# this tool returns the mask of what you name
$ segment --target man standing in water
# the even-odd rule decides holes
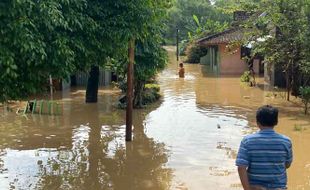
[[[260,131],[254,134],[246,136],[242,141],[239,150],[236,161],[236,165],[238,166],[238,171],[244,190],[282,190],[287,189],[287,176],[286,169],[289,168],[292,162],[292,147],[291,140],[286,136],[276,133],[274,129],[278,122],[278,109],[268,105],[258,108],[256,115],[256,121]]]
[[[180,63],[179,66],[179,72],[178,73],[180,78],[185,78],[185,71],[183,63]]]

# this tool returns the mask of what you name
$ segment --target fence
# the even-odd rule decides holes
[[[99,82],[99,86],[107,86],[111,84],[111,79],[112,75],[110,71],[107,71],[100,69]],[[76,85],[79,86],[86,86],[88,81],[89,74],[84,72],[78,72],[76,75]]]

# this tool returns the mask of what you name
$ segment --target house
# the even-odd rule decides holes
[[[244,58],[245,58],[249,51],[249,48],[243,46],[239,43],[233,43],[242,41],[244,37],[244,29],[234,25],[239,22],[249,17],[245,13],[240,11],[241,12],[235,12],[234,16],[235,24],[232,25],[232,27],[222,32],[202,38],[197,41],[198,45],[202,46],[207,47],[208,52],[205,56],[201,57],[200,63],[208,65],[213,73],[223,75],[229,74],[232,75],[239,75],[243,73],[248,70],[248,65]],[[254,59],[254,72],[260,74],[264,73],[264,68],[263,63],[258,59]]]

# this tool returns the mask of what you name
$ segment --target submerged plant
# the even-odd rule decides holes
[[[157,84],[152,84],[152,83],[150,84],[146,84],[144,88],[145,88],[145,93],[144,93],[142,98],[143,100],[143,104],[149,104],[157,101],[160,97],[160,92],[159,94],[160,88],[161,87]]]
[[[310,102],[310,86],[305,86],[307,87],[300,87],[300,96],[304,105],[304,113],[307,114],[308,114],[308,110]]]
[[[145,88],[148,89],[153,89],[157,92],[159,92],[160,88],[161,87],[157,84],[151,83],[147,84],[145,84]]]
[[[251,75],[249,71],[245,71],[244,73],[240,78],[241,82],[250,82],[251,79]]]
[[[303,127],[299,125],[295,124],[294,127],[294,131],[303,131]]]

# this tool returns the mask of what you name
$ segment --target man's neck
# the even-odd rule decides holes
[[[274,127],[261,126],[259,127],[261,131],[264,130],[274,130]]]

